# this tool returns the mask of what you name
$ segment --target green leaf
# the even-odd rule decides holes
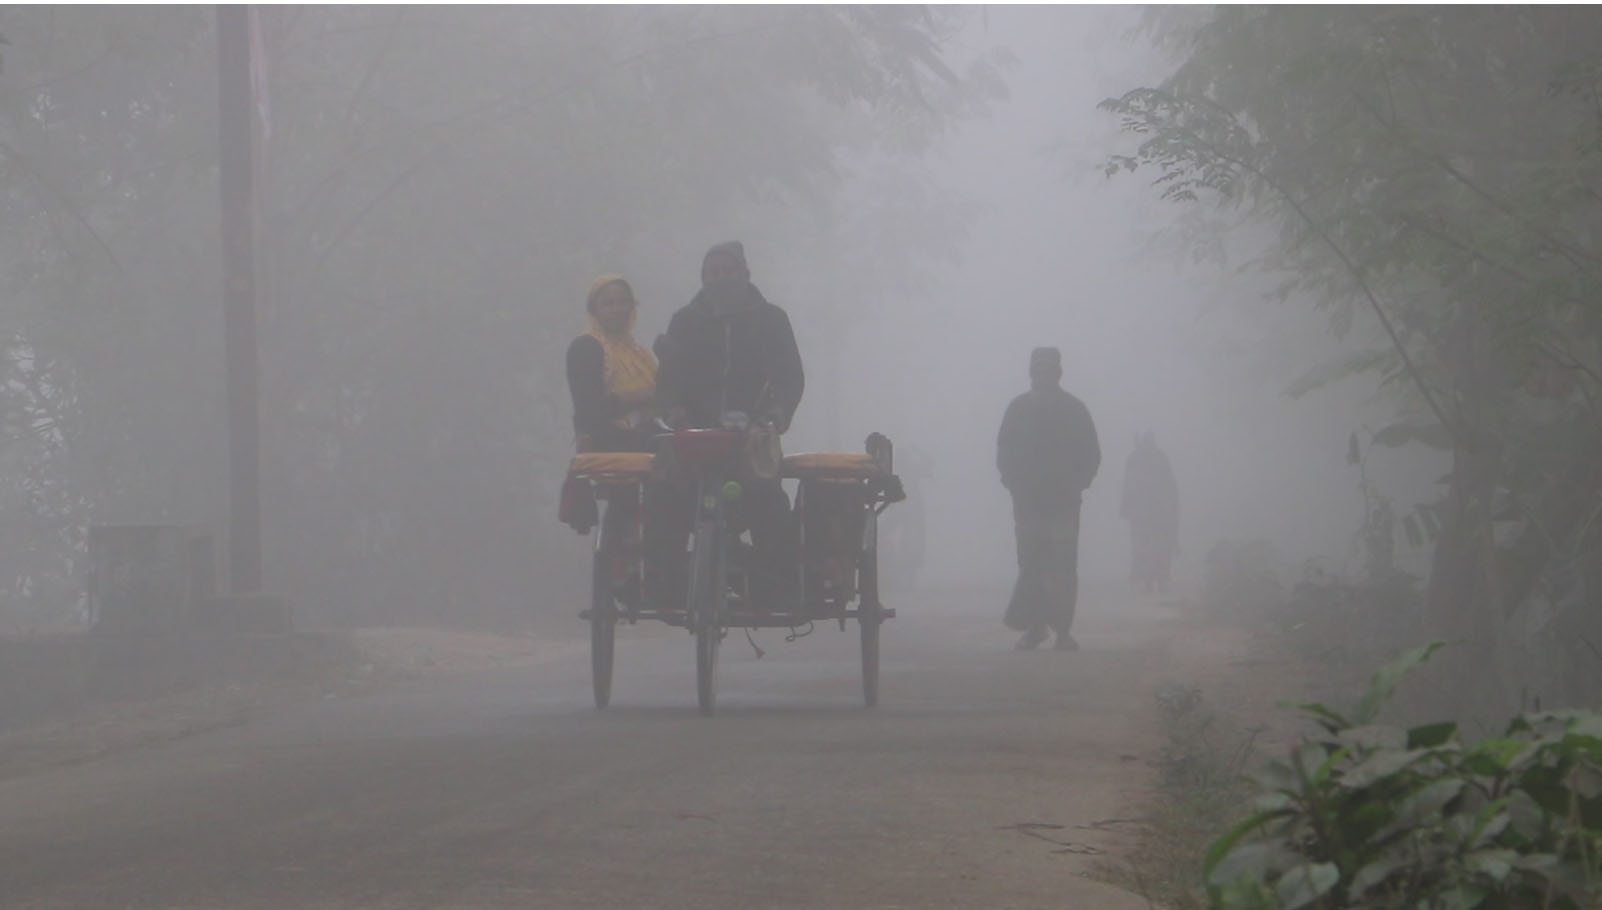
[[[1204,875],[1207,882],[1221,884],[1230,880],[1234,876],[1216,876],[1216,870],[1223,859],[1233,851],[1238,843],[1248,835],[1260,829],[1272,821],[1293,815],[1294,811],[1290,809],[1276,809],[1257,813],[1237,824],[1215,840],[1209,848],[1204,861]]]
[[[1556,858],[1548,863],[1544,855],[1539,864],[1533,864],[1523,857],[1514,865],[1522,871],[1528,871],[1538,875],[1553,892],[1568,898],[1574,908],[1595,908],[1602,895],[1598,889],[1596,872],[1592,864]],[[1555,907],[1565,907],[1564,903],[1558,901],[1549,905]]]
[[[1330,750],[1321,744],[1313,742],[1304,742],[1297,749],[1294,756],[1297,770],[1310,783],[1316,785],[1322,783],[1329,775],[1334,763],[1347,754],[1346,748]]]
[[[1331,733],[1336,733],[1352,725],[1347,719],[1338,713],[1320,703],[1287,703],[1281,704],[1295,707],[1307,714],[1312,715],[1321,726]]]
[[[1403,798],[1397,807],[1397,817],[1380,836],[1385,837],[1422,825],[1438,824],[1441,811],[1461,794],[1467,785],[1462,778],[1452,777],[1439,779],[1427,784]]]
[[[1581,751],[1594,760],[1602,761],[1602,716],[1591,712],[1583,712],[1569,718],[1563,740],[1565,746]]]
[[[1285,910],[1297,910],[1314,902],[1334,888],[1341,878],[1338,868],[1334,863],[1305,863],[1287,871],[1276,881],[1275,894],[1279,906]]]
[[[1563,741],[1565,746],[1583,753],[1593,760],[1602,761],[1602,739],[1590,735],[1574,734],[1568,734]]]
[[[1208,886],[1212,910],[1276,910],[1272,892],[1260,882],[1247,876],[1241,876],[1234,880],[1218,886]]]
[[[1391,777],[1411,766],[1415,763],[1433,754],[1431,750],[1406,750],[1404,751],[1385,751],[1377,753],[1348,772],[1342,779],[1343,784],[1354,789],[1361,789]]]
[[[1469,845],[1470,849],[1478,849],[1486,847],[1498,838],[1504,830],[1508,828],[1511,821],[1510,814],[1499,807],[1493,814],[1482,820]],[[1498,801],[1498,805],[1505,801]]]
[[[1506,772],[1521,754],[1532,748],[1531,744],[1515,739],[1494,738],[1477,743],[1464,754],[1462,762],[1465,767],[1477,774],[1496,775]]]
[[[1536,724],[1548,718],[1546,714],[1524,713],[1515,716],[1509,723],[1505,736],[1512,736],[1516,734],[1533,732]]]
[[[1592,766],[1582,764],[1573,768],[1570,772],[1568,783],[1571,790],[1581,799],[1590,800],[1602,795],[1602,770]]]
[[[1300,779],[1289,765],[1282,761],[1275,760],[1265,763],[1252,776],[1253,781],[1263,790],[1293,792],[1300,787]]]
[[[1228,852],[1208,874],[1207,883],[1219,885],[1245,877],[1255,880],[1263,880],[1269,877],[1276,867],[1282,866],[1290,853],[1278,843],[1267,841],[1258,841],[1239,845]]]
[[[1410,856],[1391,856],[1382,858],[1369,863],[1358,870],[1347,889],[1347,897],[1354,901],[1360,900],[1368,891],[1382,884],[1392,875],[1399,870],[1410,868],[1414,863],[1414,857]]]
[[[1362,802],[1342,827],[1342,834],[1347,840],[1355,842],[1366,841],[1385,828],[1396,818],[1395,807],[1391,801],[1383,799],[1371,799]]]
[[[1407,747],[1411,749],[1431,748],[1440,746],[1450,740],[1457,730],[1456,722],[1447,721],[1415,727],[1409,730],[1407,736]]]
[[[1441,910],[1473,910],[1483,903],[1487,895],[1482,889],[1467,885],[1459,885],[1448,890],[1442,891],[1427,906]]]
[[[1548,821],[1548,815],[1530,794],[1522,789],[1515,789],[1510,795],[1507,801],[1507,808],[1512,828],[1521,836],[1527,840],[1533,841],[1542,836]]]
[[[1315,785],[1323,785],[1331,778],[1334,768],[1347,759],[1350,754],[1350,748],[1343,748],[1334,751],[1316,768],[1310,782]]]
[[[1531,797],[1545,812],[1560,818],[1568,812],[1573,795],[1567,786],[1559,769],[1538,764],[1528,768],[1516,778],[1519,791]]]
[[[1445,646],[1445,642],[1435,641],[1409,651],[1375,673],[1368,692],[1364,696],[1353,718],[1356,723],[1364,724],[1371,723],[1382,707],[1393,695],[1396,687],[1403,677],[1425,663],[1434,652]]]
[[[1398,727],[1387,725],[1366,725],[1343,730],[1336,736],[1339,742],[1356,747],[1364,751],[1402,749],[1407,747],[1407,733]]]
[[[1568,729],[1568,734],[1597,739],[1602,739],[1602,715],[1589,711],[1579,711],[1569,716]]]
[[[1498,848],[1494,849],[1479,850],[1469,854],[1465,860],[1466,867],[1472,872],[1489,877],[1493,881],[1500,884],[1509,874],[1518,855],[1516,851]]]

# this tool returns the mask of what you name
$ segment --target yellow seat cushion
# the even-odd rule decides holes
[[[568,473],[570,477],[586,477],[592,479],[644,480],[650,477],[655,456],[650,453],[620,452],[587,452],[575,455],[570,463]]]
[[[788,455],[783,458],[782,476],[793,478],[871,478],[882,474],[880,467],[869,455],[862,453],[836,452],[817,452]]]

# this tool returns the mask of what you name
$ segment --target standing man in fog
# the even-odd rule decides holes
[[[1061,355],[1057,348],[1041,347],[1032,352],[1029,365],[1031,390],[1011,401],[998,434],[997,463],[1003,485],[1008,489],[1013,502],[1019,574],[1005,618],[1008,627],[1023,633],[1016,646],[1023,651],[1038,647],[1053,630],[1056,650],[1078,650],[1070,632],[1078,594],[1078,545],[1082,494],[1096,476],[1102,458],[1094,423],[1084,402],[1061,388]]]

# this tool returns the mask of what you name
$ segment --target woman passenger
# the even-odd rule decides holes
[[[650,350],[636,341],[633,332],[638,306],[630,285],[622,276],[606,275],[594,282],[587,297],[588,329],[568,346],[566,364],[567,376],[574,407],[574,421],[578,451],[650,451],[650,434],[646,426],[656,389],[657,360]]]

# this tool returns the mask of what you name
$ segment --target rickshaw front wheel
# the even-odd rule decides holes
[[[880,647],[880,629],[884,619],[879,595],[877,542],[874,528],[870,526],[867,536],[870,543],[860,554],[858,572],[858,620],[860,631],[863,694],[865,706],[871,708],[877,705],[879,697]],[[868,522],[874,523],[874,516],[869,514]]]

